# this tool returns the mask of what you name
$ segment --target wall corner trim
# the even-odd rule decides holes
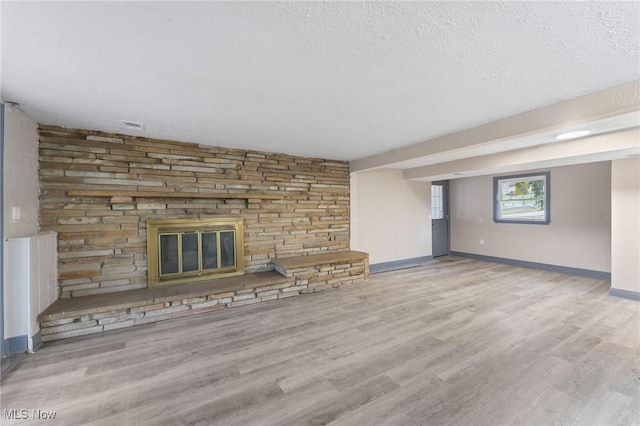
[[[32,352],[34,352],[38,350],[41,346],[43,342],[42,341],[41,330],[38,330],[32,337]]]
[[[606,272],[548,264],[497,257],[495,257],[463,252],[451,251],[451,255],[483,261],[505,264],[512,266],[528,268],[579,276],[601,280],[611,280],[611,272]]]
[[[638,301],[640,301],[640,292],[636,292],[632,291],[619,289],[615,288],[610,288],[609,293],[612,296],[628,299]]]
[[[376,273],[392,271],[401,269],[405,269],[415,267],[422,266],[422,263],[433,259],[433,256],[425,256],[421,257],[411,258],[393,261],[385,262],[378,263],[370,265],[370,273]]]

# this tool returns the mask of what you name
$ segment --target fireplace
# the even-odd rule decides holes
[[[148,220],[147,221],[148,286],[151,287],[193,282],[244,274],[243,231],[243,218],[228,218]]]

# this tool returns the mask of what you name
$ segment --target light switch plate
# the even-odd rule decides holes
[[[12,214],[11,218],[12,222],[20,222],[21,220],[21,207],[17,207],[15,206],[13,207],[12,208]]]

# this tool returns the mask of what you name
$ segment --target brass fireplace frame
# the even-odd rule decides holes
[[[201,281],[240,275],[244,274],[243,219],[238,217],[226,217],[222,218],[186,219],[149,219],[146,224],[147,234],[148,286],[153,287]],[[182,235],[198,233],[198,270],[194,271],[161,274],[161,247],[160,238],[164,235],[177,235],[178,248],[182,240]],[[215,269],[203,269],[203,260],[202,233],[216,233],[216,244],[217,260]],[[223,267],[220,261],[221,245],[220,232],[234,232],[234,266]],[[178,261],[179,269],[182,269],[182,250],[177,248]]]

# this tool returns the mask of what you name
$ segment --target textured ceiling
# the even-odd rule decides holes
[[[346,160],[359,159],[425,141],[640,78],[640,8],[638,2],[238,2],[2,2],[2,100],[17,102],[32,118],[43,123],[136,134],[122,125],[122,120],[145,123],[144,136]]]

